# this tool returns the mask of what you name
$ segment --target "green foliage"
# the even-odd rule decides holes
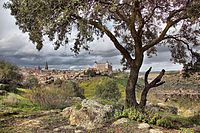
[[[129,108],[124,110],[122,111],[124,112],[116,112],[114,117],[117,118],[123,117],[127,117],[131,119],[131,120],[135,120],[140,122],[152,124],[160,126],[167,128],[173,128],[173,125],[171,121],[167,119],[162,117],[162,116],[157,113],[150,112],[138,110],[138,109]]]
[[[23,84],[23,87],[26,88],[30,89],[34,87],[39,87],[39,83],[37,78],[35,76],[29,75]]]
[[[158,119],[156,122],[156,125],[159,126],[161,126],[167,128],[172,128],[173,126],[172,122],[171,121],[166,119],[167,118],[160,118],[162,119]]]
[[[22,75],[18,73],[19,69],[18,66],[12,64],[8,62],[6,62],[2,60],[0,62],[0,83],[2,84],[6,84],[10,86],[6,88],[7,91],[14,92],[16,91],[16,87],[21,84],[22,80]]]
[[[81,104],[77,104],[76,107],[77,110],[79,110],[83,107],[82,106]]]
[[[187,128],[180,128],[180,133],[195,133],[194,130]]]
[[[96,74],[95,70],[87,70],[85,73],[85,75],[88,75],[90,77],[95,77],[96,75]]]
[[[32,102],[40,104],[42,108],[46,109],[50,109],[61,108],[61,109],[72,104],[71,97],[82,97],[83,99],[83,93],[84,93],[83,89],[77,86],[74,82],[67,81],[62,83],[61,87],[60,87],[56,85],[52,84],[48,86],[40,87],[36,87],[32,89],[31,90],[29,93],[29,98]]]
[[[114,80],[110,79],[108,80],[107,80],[103,83],[96,86],[96,88],[95,95],[100,98],[102,98],[112,101],[117,101],[121,98],[121,94],[118,87],[117,88],[117,84]]]
[[[41,108],[37,105],[39,104],[34,104],[29,101],[29,100],[25,98],[21,95],[13,93],[9,93],[9,94],[3,97],[0,103],[0,107],[7,108],[12,109],[10,110],[23,111],[33,111],[38,110]]]

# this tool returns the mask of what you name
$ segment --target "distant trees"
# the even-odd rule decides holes
[[[96,75],[96,74],[95,70],[86,70],[88,71],[84,72],[86,76],[87,75],[90,77],[95,77]]]
[[[19,70],[18,66],[8,62],[6,62],[2,60],[0,62],[0,84],[5,84],[9,85],[8,91],[15,91],[15,88],[20,85],[21,85],[22,81],[23,78],[21,74],[19,74]]]

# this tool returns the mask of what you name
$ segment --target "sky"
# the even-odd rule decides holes
[[[27,33],[22,33],[19,29],[17,25],[15,25],[15,17],[11,16],[9,10],[3,8],[3,4],[6,0],[1,0],[0,5],[0,17],[1,15],[0,22],[0,60],[4,60],[15,64],[21,67],[25,66],[29,67],[36,66],[44,66],[46,61],[48,62],[49,68],[62,69],[83,69],[86,67],[92,67],[95,61],[102,63],[107,61],[112,63],[114,69],[122,69],[122,65],[120,63],[121,55],[117,49],[115,48],[113,44],[108,37],[104,36],[102,39],[93,41],[90,45],[91,49],[90,48],[90,53],[87,51],[83,51],[77,56],[73,55],[75,54],[70,51],[70,46],[61,46],[58,50],[54,50],[54,48],[51,43],[46,41],[42,50],[40,51],[37,50],[35,45],[30,41]],[[144,62],[142,66],[140,71],[142,72],[146,71],[151,66],[153,71],[159,71],[163,69],[168,71],[177,70],[182,70],[182,65],[172,63],[170,60],[170,55],[168,47],[163,46],[158,48],[158,52],[157,56],[150,58],[145,57]]]

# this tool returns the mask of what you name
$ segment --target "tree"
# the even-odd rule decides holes
[[[95,96],[96,95],[98,97],[106,99],[111,101],[115,101],[115,102],[119,100],[121,98],[121,94],[119,90],[119,87],[118,87],[116,82],[114,80],[110,79],[107,80],[103,83],[99,85],[96,86]]]
[[[71,50],[77,54],[80,52],[81,48],[88,50],[89,48],[88,43],[105,35],[108,36],[116,48],[123,56],[123,61],[130,70],[130,74],[126,89],[126,103],[128,107],[132,106],[136,108],[139,107],[143,108],[146,104],[146,96],[150,88],[158,86],[165,82],[160,82],[162,77],[164,74],[164,70],[162,70],[159,76],[153,81],[155,82],[148,83],[148,74],[151,69],[148,70],[145,77],[145,84],[146,86],[142,94],[140,103],[137,103],[135,93],[135,88],[137,81],[139,71],[142,65],[145,52],[149,56],[156,53],[156,46],[169,42],[178,37],[182,39],[180,35],[185,32],[182,31],[192,33],[185,27],[191,27],[196,24],[199,24],[199,20],[200,12],[199,13],[200,3],[196,0],[181,0],[177,1],[167,0],[99,0],[41,0],[11,0],[4,6],[11,10],[11,15],[15,16],[16,20],[16,23],[23,32],[29,32],[29,38],[32,42],[37,44],[36,47],[39,51],[43,45],[44,37],[48,36],[49,40],[53,42],[56,50],[62,45],[68,44],[69,40],[68,35],[72,33],[76,29],[77,33],[74,39],[74,44]],[[194,37],[198,34],[194,31]],[[173,45],[179,45],[178,44],[171,44]],[[179,41],[177,42],[181,43],[183,42]]]
[[[19,74],[19,70],[18,66],[15,65],[8,62],[6,62],[2,60],[0,62],[0,82],[1,84],[5,84],[9,85],[8,91],[15,91],[15,88],[20,85],[21,85],[22,80],[22,76],[23,75]]]

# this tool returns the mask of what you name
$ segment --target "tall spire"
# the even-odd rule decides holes
[[[45,70],[48,70],[48,64],[46,60],[45,66]]]

